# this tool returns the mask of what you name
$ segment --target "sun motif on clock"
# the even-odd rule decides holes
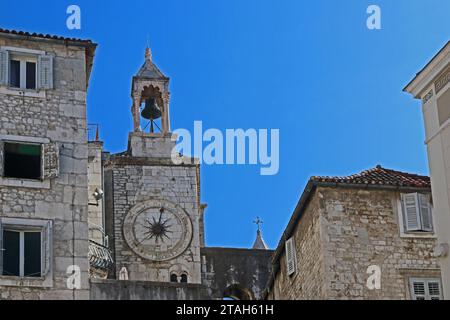
[[[123,229],[125,239],[127,243],[134,252],[145,259],[156,261],[163,261],[172,259],[178,256],[184,252],[190,244],[192,237],[192,223],[188,215],[180,206],[164,200],[151,200],[137,205],[130,210],[124,220]]]

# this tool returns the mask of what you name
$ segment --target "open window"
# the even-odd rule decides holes
[[[13,142],[5,142],[3,147],[4,159],[3,161],[4,167],[3,177],[8,178],[28,179],[37,180],[42,178],[42,166],[41,162],[42,154],[41,145],[37,144],[32,144]]]
[[[403,221],[405,228],[406,232],[420,232],[433,233],[433,227],[432,208],[430,196],[429,194],[415,193],[411,193],[409,194],[402,194],[402,201]]]
[[[59,174],[59,151],[56,143],[44,143],[28,142],[23,137],[18,141],[8,140],[4,141],[0,141],[0,177],[7,179],[36,180],[42,180],[56,178]]]
[[[24,278],[42,278],[50,271],[51,259],[51,235],[52,225],[51,221],[31,220],[7,218],[2,218],[0,221],[0,276],[4,276]]]

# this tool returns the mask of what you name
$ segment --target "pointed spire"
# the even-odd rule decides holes
[[[257,232],[257,236],[254,243],[252,248],[255,249],[268,250],[268,247],[263,239],[261,230],[261,226],[263,222],[258,216],[254,222],[258,227]]]
[[[152,54],[151,50],[147,45],[145,52],[145,59],[146,61],[150,61],[151,63],[152,59]]]

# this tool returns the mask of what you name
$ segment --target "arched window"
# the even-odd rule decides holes
[[[170,282],[176,283],[178,282],[178,278],[176,274],[171,274],[170,277]]]
[[[188,278],[187,274],[183,274],[182,273],[180,282],[182,283],[186,283],[188,282]]]

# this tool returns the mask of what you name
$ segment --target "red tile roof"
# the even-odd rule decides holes
[[[72,38],[40,33],[33,33],[22,31],[4,29],[0,28],[0,33],[4,33],[9,34],[22,36],[33,37],[41,38],[45,39],[58,40],[64,41],[77,42],[81,44],[90,45],[96,45],[90,40],[80,39],[76,38]]]
[[[335,176],[331,177],[327,176],[315,176],[310,178],[313,182],[324,183],[338,183],[360,185],[374,185],[389,186],[406,187],[431,188],[430,179],[428,176],[423,176],[384,168],[380,166],[352,175],[341,177]]]

